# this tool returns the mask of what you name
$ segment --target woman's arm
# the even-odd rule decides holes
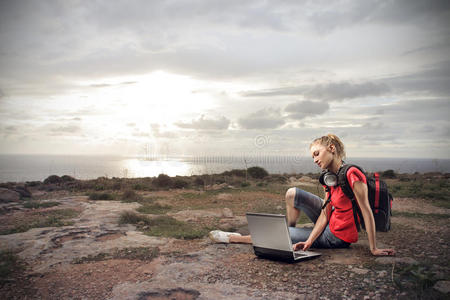
[[[300,249],[305,251],[309,249],[315,240],[318,238],[325,228],[328,222],[326,213],[326,209],[323,209],[315,224],[313,229],[308,238],[305,242],[299,242],[293,245],[293,251],[298,250]]]
[[[394,255],[396,250],[390,249],[378,249],[376,246],[375,222],[368,198],[368,191],[367,184],[357,180],[354,184],[353,189],[356,199],[361,210],[365,225],[366,231],[368,235],[370,250],[373,255]]]

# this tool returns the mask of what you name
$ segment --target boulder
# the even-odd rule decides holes
[[[0,188],[0,203],[13,202],[19,201],[21,199],[21,195],[17,192],[9,189],[4,188]]]

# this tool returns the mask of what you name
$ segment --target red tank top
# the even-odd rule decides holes
[[[335,236],[348,243],[354,243],[358,241],[358,234],[354,220],[352,205],[351,200],[347,197],[339,186],[330,188],[331,198],[331,204],[334,209],[333,213],[330,209],[328,217],[330,230]],[[358,169],[352,166],[348,171],[347,174],[348,181],[353,190],[354,182],[361,181],[367,184],[365,175]]]

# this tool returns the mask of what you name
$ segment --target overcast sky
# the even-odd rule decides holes
[[[233,154],[245,152],[272,154],[295,154],[309,156],[308,147],[313,138],[334,132],[344,140],[349,157],[405,157],[450,158],[450,0],[350,1],[303,1],[295,0],[254,1],[216,0],[194,1],[41,1],[0,0],[0,153],[95,154],[143,155],[147,151],[152,154]]]

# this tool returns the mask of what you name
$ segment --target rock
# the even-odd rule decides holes
[[[205,188],[208,190],[218,190],[223,189],[227,187],[227,183],[221,183],[223,184],[218,184],[210,185]]]
[[[383,278],[383,277],[387,276],[387,271],[380,271],[379,273],[378,271],[378,276],[379,278]]]
[[[21,195],[21,197],[26,197],[31,198],[32,196],[31,192],[25,187],[23,186],[17,186],[14,188],[14,192],[15,191]]]
[[[450,293],[450,281],[441,280],[441,281],[436,282],[436,284],[432,287],[436,290],[444,294],[446,294]]]
[[[385,265],[386,264],[393,264],[394,262],[397,263],[402,264],[415,265],[419,263],[414,259],[410,257],[380,257],[375,259],[375,262]]]
[[[312,182],[314,181],[311,177],[307,176],[302,176],[299,180],[299,181],[304,182]]]
[[[226,218],[233,218],[234,216],[232,211],[230,211],[232,210],[228,208],[224,208],[222,212],[223,212],[223,216]]]
[[[221,193],[217,195],[217,199],[220,200],[228,200],[232,199],[232,194],[226,193]]]
[[[19,201],[21,197],[19,193],[15,191],[8,189],[4,188],[0,188],[0,203],[13,202]]]
[[[352,267],[351,271],[358,274],[363,275],[367,274],[369,271],[368,269],[360,268],[355,268],[357,267],[353,268]]]

